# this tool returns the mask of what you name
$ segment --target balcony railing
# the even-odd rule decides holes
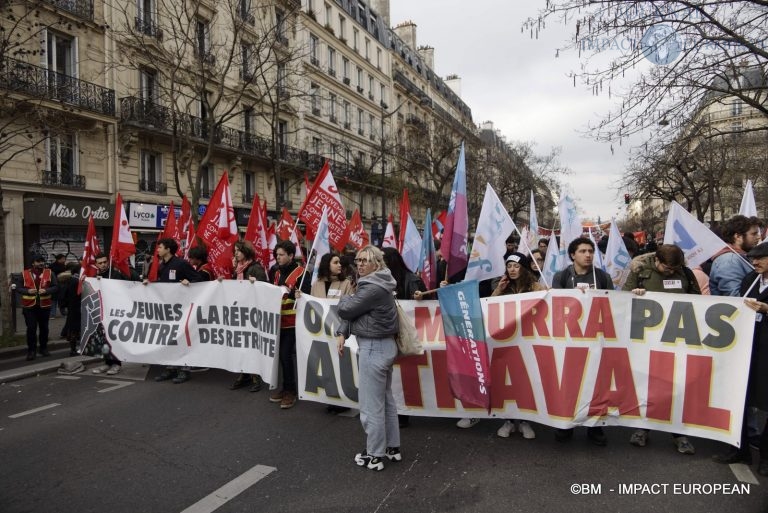
[[[189,137],[204,143],[208,138],[210,128],[207,121],[198,117],[178,112],[137,97],[127,97],[120,100],[121,122],[170,135],[175,125],[177,134],[181,137]],[[262,159],[270,159],[272,155],[272,140],[229,127],[221,126],[216,128],[214,135],[214,143],[219,147],[244,153]],[[287,164],[306,169],[320,169],[315,163],[318,157],[300,149],[284,144],[278,144],[276,158]]]
[[[76,189],[85,189],[86,185],[86,178],[87,177],[75,174],[71,171],[64,171],[60,172],[52,171],[42,171],[41,181],[43,185],[69,188]]]
[[[93,20],[94,16],[94,11],[93,0],[44,0],[48,3],[77,16],[89,20]]]
[[[167,184],[163,182],[150,181],[146,180],[141,180],[139,183],[139,190],[142,192],[151,192],[161,194],[166,194],[167,190]]]
[[[135,29],[140,33],[150,37],[155,38],[159,41],[162,41],[163,37],[163,33],[154,20],[145,15],[140,17],[135,17]]]
[[[62,73],[51,71],[41,67],[11,58],[5,58],[0,63],[0,87],[9,90],[47,100],[56,101],[109,116],[115,116],[115,91]]]

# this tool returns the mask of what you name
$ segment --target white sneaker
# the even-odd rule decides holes
[[[110,369],[110,365],[103,364],[93,369],[92,372],[94,374],[100,374],[104,373]]]
[[[520,421],[519,429],[522,434],[524,439],[535,439],[536,436],[534,431],[529,422],[525,421]]]
[[[497,430],[497,436],[504,438],[509,438],[510,434],[515,432],[515,423],[510,420],[506,420],[502,426]]]
[[[475,425],[480,422],[480,419],[470,418],[462,418],[457,422],[456,426],[459,428],[465,429],[473,427]]]
[[[119,373],[121,369],[120,365],[115,364],[111,366],[110,366],[108,370],[106,372],[107,375],[115,375]]]

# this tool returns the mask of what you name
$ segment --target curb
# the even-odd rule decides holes
[[[20,345],[18,346],[0,348],[0,360],[9,359],[26,355],[28,350],[26,345]],[[48,350],[56,350],[69,348],[69,342],[64,340],[48,341]]]
[[[5,371],[0,373],[0,384],[3,384],[31,377],[47,374],[55,373],[62,362],[75,360],[81,362],[85,365],[102,361],[101,357],[78,356],[80,357],[69,357],[47,361],[47,362],[29,365]],[[26,352],[26,347],[23,351]]]

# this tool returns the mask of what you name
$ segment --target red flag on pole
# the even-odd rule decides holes
[[[311,190],[301,207],[298,214],[298,219],[306,223],[307,228],[315,234],[323,214],[323,208],[327,209],[329,228],[329,239],[330,245],[339,251],[344,251],[344,242],[343,238],[346,227],[346,212],[343,206],[339,192],[332,175],[328,161],[326,161]]]
[[[253,244],[256,260],[260,262],[265,269],[268,269],[269,261],[269,248],[265,213],[262,212],[260,200],[258,194],[255,194],[249,219],[244,238]]]
[[[402,197],[400,203],[400,228],[397,247],[398,251],[402,254],[407,225],[407,220],[410,213],[410,204],[408,194],[408,190],[404,188]]]
[[[358,250],[369,244],[369,237],[363,225],[359,210],[356,208],[347,226],[344,238],[344,244],[351,244]]]
[[[394,232],[393,221],[393,215],[390,213],[388,217],[388,221],[385,232],[384,238],[382,244],[382,248],[391,247],[396,248],[397,242]]]
[[[232,260],[234,252],[234,243],[238,238],[238,233],[227,173],[225,170],[212,196],[205,213],[200,221],[197,231],[197,236],[205,242],[208,249],[209,261],[216,277],[230,278],[232,270]]]
[[[129,260],[130,256],[135,254],[136,249],[122,201],[121,195],[118,192],[113,223],[112,239],[110,249],[110,265],[118,270],[125,276],[130,276],[130,267]]]
[[[294,221],[290,213],[286,207],[282,207],[281,217],[278,224],[276,228],[276,233],[278,237],[282,240],[287,240],[291,238],[291,234],[294,229]]]
[[[79,280],[77,291],[79,295],[82,291],[82,285],[86,277],[95,277],[98,271],[95,264],[97,254],[101,253],[94,223],[93,216],[91,213],[89,220],[80,271]]]
[[[182,199],[181,213],[178,224],[182,240],[182,244],[180,245],[181,257],[186,259],[189,249],[192,247],[195,236],[194,224],[191,213],[191,205],[185,194]]]

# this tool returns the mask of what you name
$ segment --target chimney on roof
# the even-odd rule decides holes
[[[404,43],[414,50],[417,48],[417,36],[416,31],[417,25],[411,21],[407,21],[399,24],[394,28],[394,32],[404,41]]]
[[[457,74],[452,74],[447,76],[444,80],[446,84],[455,94],[461,98],[461,79]]]
[[[434,48],[429,46],[422,46],[418,48],[418,52],[421,57],[425,63],[430,69],[434,70]]]

